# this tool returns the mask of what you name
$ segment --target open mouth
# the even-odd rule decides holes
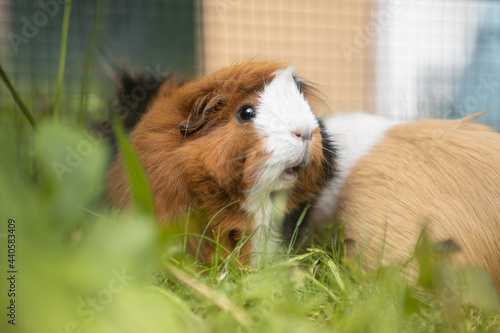
[[[281,179],[285,181],[294,181],[297,177],[298,172],[300,168],[306,164],[308,159],[308,155],[309,154],[305,153],[297,159],[284,169],[281,175]]]
[[[281,178],[286,181],[294,181],[297,177],[298,170],[300,169],[301,164],[298,165],[284,169],[283,174],[282,172]]]

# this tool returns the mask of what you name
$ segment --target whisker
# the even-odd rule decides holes
[[[258,161],[244,168],[243,169],[243,170],[239,172],[235,175],[227,180],[225,183],[226,184],[230,181],[241,175],[247,170],[252,167],[262,162],[260,161]]]
[[[330,100],[330,97],[328,97],[324,103],[322,107],[317,113],[318,117],[322,117],[325,112],[326,112],[328,108],[329,110],[329,104],[328,104]]]
[[[335,155],[336,153],[336,151],[331,150],[324,147],[323,146],[322,150],[325,150]]]
[[[258,151],[253,151],[255,152],[244,154],[242,155],[229,160],[224,162],[224,164],[229,163],[246,158],[253,155],[258,153]]]
[[[253,96],[247,92],[241,89],[238,89],[239,92],[242,93],[248,97],[256,104],[257,100],[258,99],[254,96]]]

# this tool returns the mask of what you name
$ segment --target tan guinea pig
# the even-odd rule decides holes
[[[293,67],[279,63],[248,61],[229,66],[209,75],[181,83],[173,78],[167,78],[153,95],[147,106],[147,111],[130,133],[130,140],[145,170],[152,190],[157,218],[167,227],[171,221],[185,221],[189,211],[189,233],[211,238],[217,238],[226,255],[239,246],[239,260],[243,262],[249,259],[248,254],[256,252],[272,257],[284,250],[291,239],[301,213],[315,198],[334,172],[334,148],[321,122],[312,111],[309,101],[311,87],[296,75]],[[109,174],[109,193],[111,201],[118,209],[130,205],[129,189],[121,160],[118,156]],[[187,240],[190,253],[205,261],[210,261],[217,249],[214,241],[192,236]],[[252,239],[245,243],[244,238],[257,231]]]
[[[333,116],[325,121],[328,130],[335,135],[338,148],[338,174],[318,200],[313,215],[316,226],[327,220],[340,221],[345,218],[344,238],[347,242],[347,256],[354,256],[360,249],[362,262],[369,270],[378,267],[382,245],[385,239],[382,264],[407,259],[413,252],[425,221],[428,222],[430,237],[437,242],[453,240],[461,249],[452,255],[458,264],[477,266],[488,270],[500,288],[500,135],[487,127],[473,122],[475,115],[459,120],[424,120],[408,122],[398,122],[372,115],[357,113]]]

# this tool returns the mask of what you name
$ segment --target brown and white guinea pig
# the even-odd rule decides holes
[[[153,95],[147,107],[147,111],[130,133],[130,140],[146,172],[153,195],[156,217],[167,226],[170,221],[185,221],[189,211],[189,233],[217,239],[228,254],[241,244],[239,261],[247,261],[252,252],[265,253],[272,257],[288,245],[302,212],[318,194],[334,173],[334,147],[321,122],[310,107],[311,87],[295,73],[293,66],[286,66],[280,63],[248,61],[235,64],[206,76],[181,83],[173,78],[167,78]],[[116,207],[123,208],[130,204],[129,190],[121,160],[118,155],[109,173],[109,193],[111,201]],[[188,242],[189,250],[200,259],[210,261],[216,250],[215,242],[198,237],[189,237]],[[255,231],[255,235],[246,243],[242,240]]]
[[[356,113],[333,116],[325,121],[327,130],[335,134],[338,151],[338,173],[318,200],[312,217],[318,228],[325,221],[345,221],[344,239],[347,245],[347,255],[352,257],[360,253],[363,264],[369,269],[377,269],[381,258],[383,265],[395,260],[404,261],[412,255],[424,224],[428,226],[429,236],[436,243],[452,240],[460,249],[451,255],[458,264],[481,267],[490,272],[496,283],[500,288],[500,135],[487,127],[473,122],[477,115],[458,120],[425,120],[406,122],[399,122],[368,114]]]

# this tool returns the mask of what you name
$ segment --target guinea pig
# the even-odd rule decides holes
[[[204,261],[211,261],[219,246],[225,256],[237,249],[240,262],[247,262],[251,253],[262,253],[267,259],[283,252],[293,238],[300,239],[306,222],[299,225],[302,215],[334,173],[335,148],[320,119],[314,114],[309,101],[313,94],[312,86],[296,74],[293,66],[272,62],[244,61],[196,79],[183,81],[172,78],[166,78],[150,99],[145,113],[130,134],[130,141],[146,173],[153,196],[156,216],[166,227],[177,220],[188,224],[190,237],[187,246],[192,255]],[[128,186],[121,159],[118,155],[109,173],[109,194],[112,204],[119,208],[127,207],[131,200]]]
[[[371,269],[396,261],[406,261],[412,255],[425,223],[431,240],[437,244],[451,240],[459,249],[450,254],[457,264],[480,267],[488,271],[500,288],[500,135],[488,127],[473,122],[477,114],[458,120],[424,120],[405,122],[393,121],[374,115],[356,113],[335,115],[325,121],[327,129],[335,135],[338,149],[337,160],[338,170],[337,177],[332,179],[317,201],[312,215],[316,227],[320,229],[324,221],[345,221],[344,239],[346,244],[346,255],[352,257],[358,255],[366,268]]]

